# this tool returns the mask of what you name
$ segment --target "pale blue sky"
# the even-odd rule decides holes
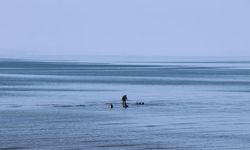
[[[37,56],[56,55],[72,56],[77,55],[149,55],[174,56],[250,56],[250,0],[0,0],[0,57],[17,57],[21,58]]]

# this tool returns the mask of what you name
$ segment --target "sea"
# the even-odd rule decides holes
[[[250,58],[244,57],[143,57],[130,57],[111,57],[107,58],[97,57],[93,58],[89,57],[75,60],[53,59],[14,59],[4,58],[0,59],[0,150],[104,150],[238,150],[245,150],[250,149]],[[128,108],[122,108],[121,97],[126,94],[128,98]],[[141,101],[145,105],[136,105]],[[111,102],[114,107],[110,108]]]

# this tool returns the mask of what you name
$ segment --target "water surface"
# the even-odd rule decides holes
[[[115,150],[119,149],[134,150],[146,149],[193,150],[207,149],[206,150],[250,149],[250,61],[244,60],[226,60],[218,59],[196,60],[173,60],[165,59],[114,61],[98,61],[94,62],[82,61],[57,61],[17,60],[1,59],[0,65],[0,149],[90,149],[97,150],[108,149]],[[122,94],[127,94],[129,99],[129,108],[123,109],[120,103]],[[134,104],[138,101],[143,101],[146,105],[140,106]],[[108,103],[114,103],[114,109],[108,109]]]

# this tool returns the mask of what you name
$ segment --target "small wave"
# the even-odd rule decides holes
[[[0,150],[14,150],[27,149],[27,147],[8,147],[4,148],[0,148]]]
[[[68,105],[56,104],[52,104],[53,107],[61,107],[62,108],[67,107],[65,108],[70,107],[83,107],[87,106],[83,104],[73,105]]]
[[[5,106],[13,108],[17,108],[22,107],[22,105],[14,104],[1,104],[0,106]],[[0,148],[0,150],[1,150],[1,149]]]
[[[108,148],[121,147],[133,147],[138,146],[142,146],[145,144],[110,144],[106,145],[100,145],[96,147]]]
[[[159,127],[159,125],[145,125],[144,127],[152,128],[153,127]]]

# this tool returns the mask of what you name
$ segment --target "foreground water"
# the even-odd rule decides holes
[[[0,149],[54,149],[89,149],[98,150],[108,149],[112,150],[123,149],[129,150],[152,149],[185,150],[209,150],[250,149],[250,61],[230,60],[182,61],[163,60],[159,61],[152,60],[148,61],[129,61],[125,62],[119,61],[100,63],[80,62],[30,61],[1,59],[0,65]],[[120,103],[122,94],[127,94],[129,99],[129,108],[123,109]],[[143,101],[146,105],[140,106],[134,104],[138,101]],[[114,109],[108,109],[108,103],[114,103]]]

